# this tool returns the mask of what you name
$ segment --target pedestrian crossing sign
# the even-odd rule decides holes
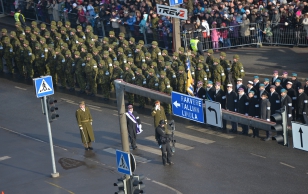
[[[54,93],[53,83],[52,80],[52,76],[46,76],[42,77],[33,79],[36,92],[37,99],[45,96],[53,95]]]
[[[130,155],[129,153],[118,150],[116,150],[116,160],[117,168],[118,172],[129,175],[132,175],[130,160]]]

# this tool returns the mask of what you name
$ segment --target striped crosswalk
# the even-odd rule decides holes
[[[4,157],[0,157],[0,161],[6,160],[12,158],[8,156],[2,156]]]
[[[193,149],[193,147],[186,145],[178,143],[176,143],[176,148],[179,149],[185,150],[189,150]],[[148,136],[150,137],[146,137],[145,139],[155,142],[156,142],[155,137],[153,136]]]
[[[230,135],[221,133],[222,132],[217,132],[212,130],[198,127],[194,126],[186,126],[186,128],[190,129],[203,133],[212,135],[228,139],[231,139],[235,137],[235,136]]]

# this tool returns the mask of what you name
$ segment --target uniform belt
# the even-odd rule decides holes
[[[80,121],[83,122],[89,122],[89,120],[82,120],[84,121]]]

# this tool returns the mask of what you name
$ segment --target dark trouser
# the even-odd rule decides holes
[[[247,125],[245,125],[241,124],[242,130],[242,134],[247,135],[248,135],[248,133],[249,129]]]
[[[134,130],[128,130],[128,132],[131,144],[132,148],[135,148],[136,146],[136,131]]]
[[[266,138],[271,138],[272,136],[272,132],[270,131],[266,131]]]
[[[254,127],[252,127],[253,132],[253,136],[256,137],[260,136],[259,135],[259,129],[258,129]]]
[[[172,154],[171,153],[170,143],[169,142],[165,144],[162,144],[161,146],[162,156],[162,160],[163,164],[170,163],[171,161]]]
[[[236,132],[237,130],[237,123],[235,122],[231,122],[232,129],[231,130],[231,131]],[[223,129],[226,129],[227,121],[225,120],[223,120]]]

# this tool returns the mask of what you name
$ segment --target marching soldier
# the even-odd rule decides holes
[[[147,84],[145,76],[142,73],[142,71],[139,67],[135,72],[136,77],[135,82],[135,83],[137,86],[146,87]],[[139,104],[139,108],[142,108],[142,110],[145,106],[145,97],[138,95],[136,96]]]
[[[166,72],[165,71],[161,71],[160,73],[158,91],[169,94],[170,95],[171,95],[172,89],[170,85],[170,81],[169,80],[166,76]],[[166,103],[163,103],[163,105],[165,109],[165,113],[170,115],[171,113],[171,105]]]
[[[176,81],[176,91],[184,94],[186,93],[186,89],[187,75],[183,66],[180,66],[177,74]]]
[[[224,68],[225,76],[226,74],[225,82],[221,84],[225,85],[224,91],[225,90],[226,92],[226,86],[228,83],[232,83],[230,72],[231,72],[231,68],[230,64],[226,59],[226,54],[225,52],[221,52],[220,55],[220,65]]]
[[[28,79],[32,79],[33,77],[34,72],[33,71],[33,65],[32,65],[35,59],[35,57],[30,46],[29,47],[29,42],[25,40],[23,45],[24,47],[24,53],[23,51],[24,56],[23,56],[25,67],[25,78]]]
[[[151,52],[152,59],[153,61],[157,61],[158,56],[161,55],[161,50],[159,49],[157,41],[152,41],[152,45]]]
[[[280,93],[281,90],[284,89],[281,85],[281,81],[282,80],[278,79],[275,81],[276,91],[278,93]]]
[[[111,80],[111,75],[109,71],[108,66],[103,64],[104,63],[98,63],[97,83],[98,87],[100,87],[102,90],[103,99],[104,101],[108,101],[110,97],[110,82],[114,82],[112,81]],[[118,67],[117,61],[115,61],[114,66],[114,72],[113,76],[117,75],[117,71]]]
[[[75,74],[76,80],[80,88],[80,93],[84,93],[85,91],[86,86],[85,75],[85,64],[86,66],[84,59],[80,57],[80,53],[79,51],[75,51],[74,56],[75,54]]]
[[[214,58],[213,62],[212,75],[212,80],[215,84],[216,82],[225,83],[226,76],[224,70],[224,68],[219,64],[219,60],[220,59]],[[223,87],[220,89],[224,89]]]
[[[133,71],[130,69],[130,65],[128,64],[125,65],[125,70],[123,75],[123,79],[125,82],[133,84],[135,80],[135,76]],[[128,100],[128,104],[133,105],[134,103],[134,94],[132,93],[128,93],[127,91],[126,95],[127,93]]]
[[[88,53],[86,59],[85,71],[87,83],[89,85],[85,87],[90,91],[89,94],[89,95],[94,96],[97,94],[97,86],[96,82],[97,72],[98,70],[96,61],[93,58],[92,54],[90,53]]]
[[[81,139],[86,151],[91,150],[93,150],[92,143],[90,143],[95,141],[92,125],[93,120],[89,108],[85,106],[85,102],[83,101],[82,100],[79,104],[79,108],[76,112],[76,116],[78,127],[79,125]]]
[[[14,56],[13,46],[10,44],[10,40],[9,37],[5,36],[7,37],[3,38],[4,48],[4,52],[3,57],[6,63],[7,69],[8,67],[8,72],[11,74],[15,73],[14,72],[13,64],[12,59]]]
[[[240,57],[238,56],[240,55],[234,55],[233,58],[233,62],[231,70],[233,79],[234,79],[234,83],[236,83],[236,80],[239,78],[243,78],[245,75],[244,67],[243,67],[242,63],[239,62]]]
[[[68,83],[69,90],[71,91],[75,91],[74,87],[75,87],[74,73],[75,69],[75,64],[70,50],[67,50],[65,54],[65,64],[64,68],[65,70],[64,74],[65,72],[65,77]],[[66,88],[66,85],[65,86]]]
[[[202,81],[203,83],[203,85],[207,85],[208,79],[206,72],[204,71],[202,63],[199,63],[195,72],[195,79],[198,83],[198,81]]]
[[[211,67],[213,64],[213,53],[214,53],[213,49],[209,49],[207,52],[206,64],[207,64]]]

